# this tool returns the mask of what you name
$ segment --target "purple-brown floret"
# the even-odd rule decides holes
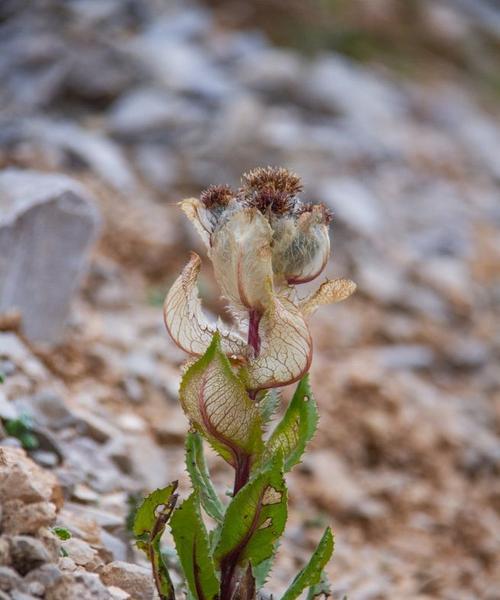
[[[235,197],[235,193],[229,185],[211,185],[200,194],[200,199],[204,206],[208,209],[227,206],[231,200]]]
[[[303,190],[301,180],[295,173],[291,172],[284,168],[268,167],[264,168],[258,168],[244,174],[242,180],[243,185],[239,192],[242,199],[250,206],[255,207],[262,212],[268,212],[269,210],[277,214],[285,214],[293,211],[297,201],[297,195]]]

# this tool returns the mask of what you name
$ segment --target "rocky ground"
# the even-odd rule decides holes
[[[500,130],[493,106],[453,74],[437,81],[401,80],[382,66],[363,66],[331,51],[308,59],[292,50],[273,47],[260,31],[224,29],[206,8],[187,2],[80,0],[67,3],[45,0],[36,3],[7,1],[0,8],[0,193],[0,283],[0,369],[5,381],[0,387],[0,503],[0,599],[153,598],[149,569],[130,542],[125,520],[135,496],[179,477],[183,493],[189,486],[182,465],[186,422],[176,399],[182,356],[164,332],[160,306],[165,291],[198,242],[174,202],[213,183],[237,183],[241,172],[258,165],[276,164],[295,169],[305,180],[305,197],[327,203],[334,211],[332,276],[348,276],[358,283],[358,293],[344,304],[323,309],[311,323],[316,344],[312,378],[322,417],[318,434],[305,461],[290,478],[291,517],[270,590],[279,593],[310,552],[325,523],[333,523],[337,551],[329,569],[335,600],[419,599],[492,600],[499,598],[500,422],[500,203]],[[33,210],[55,226],[49,231],[58,266],[55,275],[35,250],[37,230],[32,227]],[[448,2],[448,18],[434,20],[450,36],[457,21],[472,28],[474,15],[454,7]],[[202,294],[210,311],[224,312],[205,260]],[[8,308],[9,295],[23,283],[23,322]],[[209,458],[221,492],[229,484],[229,474],[214,457]],[[66,527],[72,538],[61,542],[52,527]],[[43,298],[68,298],[53,311]],[[71,320],[64,331],[60,329],[71,298]],[[92,248],[87,270],[81,267],[87,247]],[[100,218],[88,212],[89,202],[97,206]]]

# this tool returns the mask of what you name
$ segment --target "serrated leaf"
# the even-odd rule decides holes
[[[202,507],[210,517],[219,523],[222,523],[224,516],[224,507],[217,494],[213,486],[204,457],[202,436],[195,432],[189,432],[186,441],[186,467],[190,477],[193,488],[199,495]]]
[[[309,587],[308,594],[307,592],[306,600],[313,600],[317,598],[322,597],[327,598],[331,596],[331,585],[325,572],[323,571],[321,575],[320,582],[313,586]]]
[[[275,414],[279,405],[280,401],[280,396],[278,390],[272,389],[266,392],[258,404],[262,422],[264,426],[270,421]]]
[[[322,537],[317,547],[306,566],[299,572],[284,594],[281,600],[295,600],[306,588],[317,585],[321,580],[323,570],[332,555],[334,548],[334,539],[330,527],[328,527]]]
[[[219,542],[214,553],[215,560],[223,568],[225,563],[230,559],[241,564],[248,560],[257,565],[271,556],[273,552],[274,544],[284,531],[287,515],[287,491],[283,475],[282,460],[281,454],[270,462],[247,483],[235,496],[227,508]]]
[[[200,513],[198,493],[194,492],[174,513],[171,519],[170,524],[180,562],[184,573],[189,590],[193,596],[199,600],[211,600],[217,597],[219,590],[219,583],[212,558],[209,551],[208,535]]]
[[[291,402],[284,416],[271,435],[266,445],[265,455],[275,454],[278,450],[282,451],[284,458],[285,472],[290,471],[292,467],[300,461],[306,446],[313,436],[317,427],[318,417],[317,405],[312,394],[309,382],[309,376],[307,375],[299,382]]]
[[[165,562],[161,550],[161,539],[170,516],[174,508],[177,497],[174,493],[177,487],[177,482],[173,482],[169,486],[156,490],[146,497],[136,511],[133,526],[133,530],[138,548],[144,551],[151,562],[154,580],[161,600],[175,600],[174,588]]]
[[[137,509],[134,520],[133,529],[134,535],[139,538],[145,534],[151,534],[155,527],[158,516],[158,507],[167,506],[177,487],[177,482],[173,482],[165,488],[157,489],[148,495]]]
[[[262,447],[262,432],[260,416],[256,405],[249,396],[243,383],[234,372],[228,359],[221,349],[220,337],[217,332],[213,337],[212,342],[202,358],[188,368],[183,377],[180,388],[180,399],[184,410],[192,424],[227,461],[235,467],[243,457],[254,456],[259,453]]]
[[[275,558],[280,544],[279,540],[274,543],[273,551],[270,557],[266,559],[252,568],[255,579],[256,587],[258,589],[262,588],[265,584],[269,576],[272,569]]]

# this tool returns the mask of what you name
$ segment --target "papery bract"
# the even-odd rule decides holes
[[[166,328],[177,345],[191,355],[198,356],[203,354],[207,349],[217,328],[208,322],[203,313],[200,299],[198,293],[197,282],[200,269],[200,257],[192,252],[190,260],[170,289],[164,303],[164,317]],[[224,352],[232,357],[243,357],[247,355],[248,349],[245,341],[236,334],[226,331],[219,331],[221,339],[221,345]]]
[[[308,371],[312,357],[312,340],[303,316],[297,307],[289,300],[283,297],[274,297],[271,304],[262,317],[259,328],[262,344],[258,356],[249,360],[246,370],[246,382],[249,389],[260,389],[281,386],[297,381]]]
[[[228,462],[235,466],[248,455],[257,456],[262,445],[260,414],[256,405],[249,396],[244,385],[233,370],[229,361],[221,349],[219,335],[215,334],[212,342],[202,358],[188,368],[183,377],[180,388],[180,398],[183,409],[192,424]]]
[[[243,209],[233,213],[214,231],[209,256],[212,261],[216,278],[221,288],[222,294],[229,302],[233,309],[240,311],[256,310],[263,312],[269,304],[273,289],[272,253],[271,248],[272,230],[264,216],[255,209]]]

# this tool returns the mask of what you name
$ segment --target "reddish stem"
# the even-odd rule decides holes
[[[248,344],[254,349],[255,356],[259,355],[261,343],[259,331],[259,326],[262,314],[255,310],[250,310],[249,315]]]
[[[236,571],[241,548],[238,548],[236,552],[231,553],[223,559],[221,567],[221,600],[231,600],[235,590],[236,578]],[[238,457],[235,468],[235,475],[233,493],[233,497],[237,494],[240,489],[248,482],[250,475],[251,456],[244,454]],[[255,357],[259,354],[261,345],[259,330],[259,326],[262,314],[255,310],[250,310],[249,315],[248,340],[248,345],[253,348]],[[249,391],[249,395],[254,399],[256,394]]]
[[[233,492],[233,497],[247,482],[249,478],[250,470],[250,456],[245,454],[239,457],[235,472],[235,476]]]

